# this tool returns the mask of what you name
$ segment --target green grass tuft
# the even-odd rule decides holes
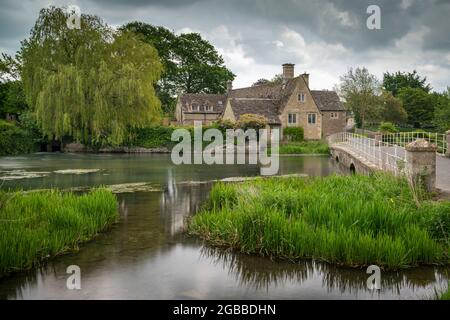
[[[58,191],[49,191],[24,194],[19,192],[11,193],[0,191],[0,276],[12,272],[31,268],[48,258],[70,251],[78,249],[78,245],[90,239],[116,221],[118,217],[117,202],[115,197],[111,192],[104,189],[96,189],[87,194],[77,196],[71,193],[62,193]]]
[[[377,174],[370,177],[364,176],[331,176],[323,178],[281,178],[259,179],[238,184],[220,183],[214,186],[204,210],[194,216],[189,225],[190,233],[199,236],[214,245],[230,247],[245,252],[292,259],[311,258],[353,266],[364,266],[372,264],[387,268],[398,268],[421,264],[448,263],[448,229],[441,229],[442,222],[448,218],[449,203],[434,203],[426,201],[418,208],[415,203],[407,182],[403,179],[384,174]]]
[[[279,150],[279,154],[329,154],[329,148],[327,144],[323,142],[317,141],[303,141],[301,142],[290,142],[280,145]]]

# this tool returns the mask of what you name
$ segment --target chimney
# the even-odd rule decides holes
[[[302,74],[302,76],[307,86],[309,87],[309,74],[305,72]]]
[[[295,65],[291,63],[286,63],[282,65],[283,69],[283,80],[286,81],[286,80],[294,78],[294,67]]]
[[[230,93],[232,90],[233,89],[232,82],[233,81],[229,80],[227,82],[227,93]]]

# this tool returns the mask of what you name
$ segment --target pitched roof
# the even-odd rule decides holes
[[[235,116],[237,121],[244,114],[257,114],[265,116],[269,124],[281,124],[278,115],[278,100],[274,100],[265,98],[231,98],[230,103]]]
[[[316,104],[320,111],[346,111],[346,110],[343,106],[338,96],[335,91],[328,91],[324,90],[320,91],[316,90],[311,90],[311,93],[316,103]]]
[[[183,112],[204,112],[201,108],[200,111],[190,111],[188,107],[190,105],[193,103],[197,103],[200,106],[208,105],[214,107],[212,112],[217,113],[222,113],[225,107],[227,96],[224,94],[182,94],[180,98],[181,100],[181,104]]]

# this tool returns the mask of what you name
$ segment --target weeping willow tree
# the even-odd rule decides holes
[[[42,10],[29,39],[22,42],[21,55],[23,63],[21,74],[27,101],[34,109],[38,123],[43,133],[54,139],[60,139],[67,134],[84,143],[94,145],[112,144],[117,145],[123,142],[131,127],[144,127],[158,120],[161,114],[160,102],[156,96],[154,85],[161,75],[162,67],[157,51],[150,45],[141,41],[137,36],[126,32],[115,32],[106,25],[96,16],[85,15],[81,16],[81,29],[69,29],[66,24],[68,14],[61,8],[50,7]]]

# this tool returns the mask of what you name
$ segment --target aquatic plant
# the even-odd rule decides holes
[[[448,229],[436,227],[443,225],[439,222],[448,216],[442,212],[448,212],[449,203],[432,203],[426,200],[419,208],[415,203],[410,189],[406,180],[386,174],[376,174],[372,176],[332,176],[321,178],[282,178],[259,179],[236,184],[218,183],[213,187],[208,201],[203,210],[190,221],[189,230],[191,234],[197,235],[214,245],[230,247],[243,252],[291,259],[310,258],[354,266],[360,266],[374,264],[387,268],[397,268],[420,264],[444,263],[448,261],[448,243],[442,240],[448,239]],[[443,235],[441,230],[446,230],[447,234]]]
[[[0,244],[0,276],[7,273],[30,268],[51,257],[70,251],[77,250],[80,243],[87,241],[116,221],[118,217],[117,202],[115,197],[111,192],[104,189],[96,189],[89,193],[78,196],[72,193],[63,193],[56,190],[24,194],[20,192],[13,193],[0,191]]]

